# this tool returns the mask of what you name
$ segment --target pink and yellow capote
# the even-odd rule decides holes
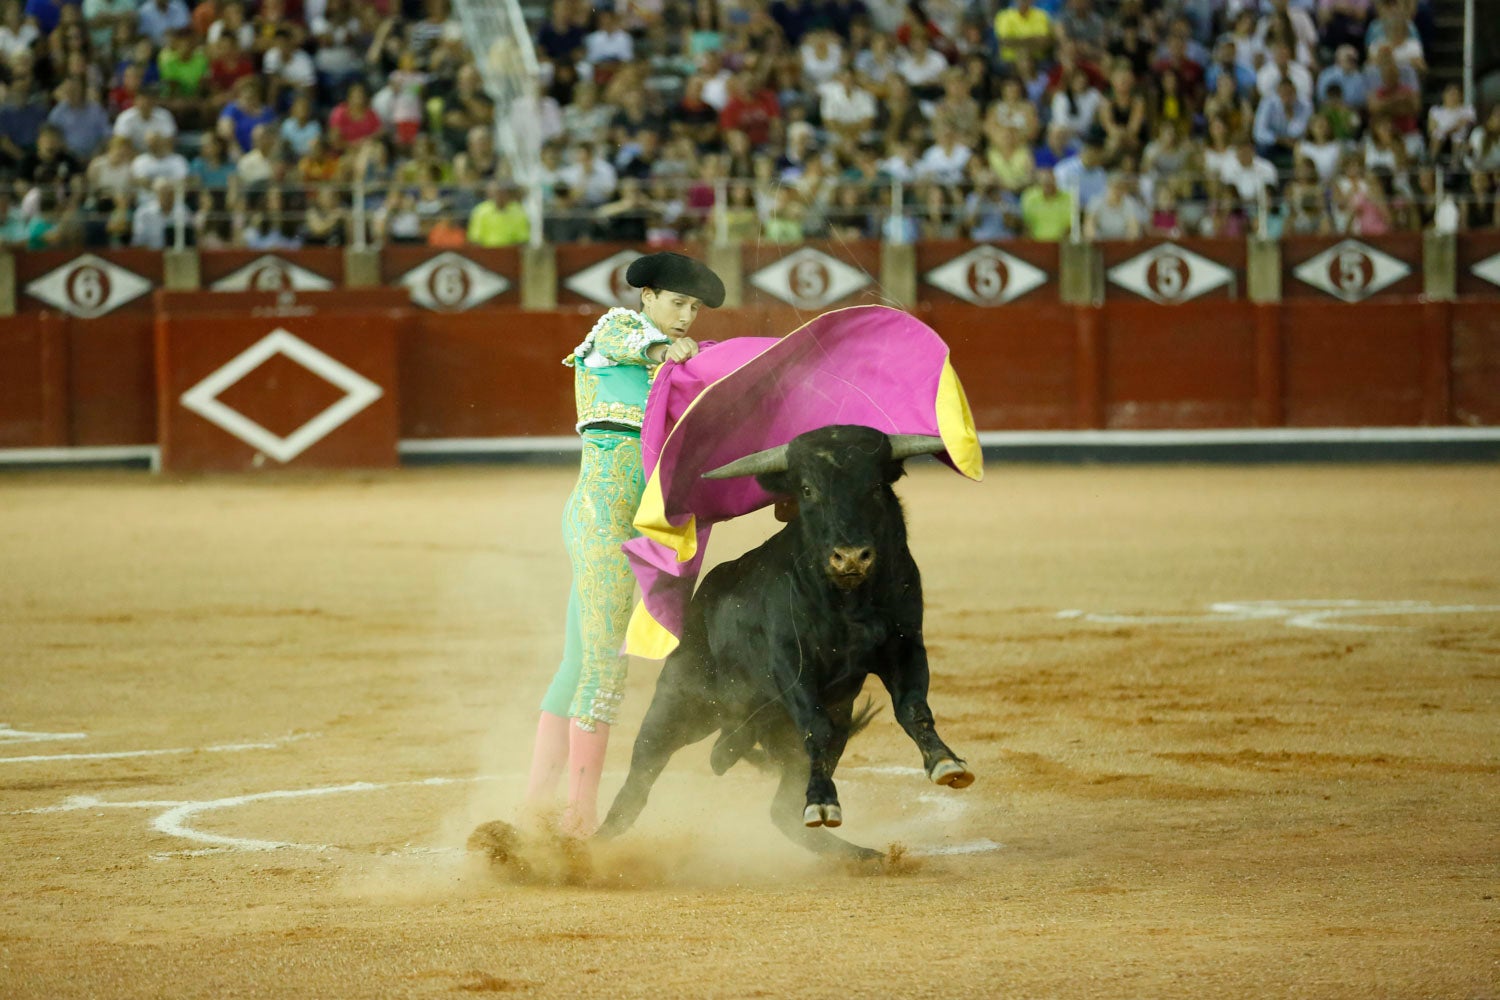
[[[702,474],[753,452],[783,444],[805,431],[836,424],[866,425],[891,434],[939,435],[947,450],[937,458],[971,480],[983,479],[982,455],[972,415],[944,342],[931,328],[906,312],[882,306],[857,306],[825,313],[782,338],[740,338],[719,342],[683,364],[663,364],[648,399],[642,431],[642,458],[648,480],[633,524],[640,535],[623,545],[644,595],[631,614],[625,651],[645,658],[664,659],[677,644],[713,524],[764,507],[776,500],[751,477],[707,481]]]

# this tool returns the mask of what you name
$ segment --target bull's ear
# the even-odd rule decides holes
[[[794,491],[791,474],[785,471],[769,472],[757,474],[755,478],[758,484],[769,493],[779,496],[792,496]]]
[[[888,485],[893,484],[905,474],[904,460],[895,460],[886,463],[884,467],[883,481]]]

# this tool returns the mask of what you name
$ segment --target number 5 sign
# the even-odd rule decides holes
[[[1316,255],[1295,268],[1294,273],[1300,280],[1347,302],[1358,302],[1397,282],[1412,272],[1410,266],[1388,254],[1356,240],[1344,240]]]
[[[1047,274],[1038,267],[988,245],[981,245],[927,272],[925,278],[928,283],[956,297],[980,306],[994,306],[1008,303],[1047,283]]]

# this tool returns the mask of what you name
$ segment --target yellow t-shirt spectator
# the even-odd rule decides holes
[[[1008,63],[1014,62],[1022,52],[1022,47],[1012,43],[1042,39],[1050,41],[1052,29],[1049,17],[1046,13],[1025,0],[1017,0],[1016,5],[1000,11],[995,18],[995,32],[1000,44],[1000,53],[1002,60]],[[1029,46],[1033,55],[1039,59],[1045,54],[1047,46]]]
[[[486,200],[475,207],[470,217],[468,228],[468,239],[471,244],[487,247],[502,247],[526,243],[530,236],[530,224],[524,206],[518,201],[512,200],[502,207],[492,200]]]
[[[1024,192],[1020,200],[1021,212],[1026,234],[1035,240],[1055,242],[1070,234],[1072,221],[1072,197],[1067,191],[1057,190],[1051,196],[1047,195],[1040,185],[1035,185]]]

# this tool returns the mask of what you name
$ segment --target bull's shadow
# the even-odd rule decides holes
[[[597,835],[608,839],[627,830],[641,813],[653,784],[674,752],[718,732],[710,763],[719,775],[742,759],[766,764],[780,773],[771,819],[789,838],[816,852],[864,858],[880,855],[827,832],[843,823],[833,775],[848,740],[869,718],[853,706],[868,674],[877,676],[889,691],[897,720],[918,747],[929,779],[952,788],[968,787],[974,775],[938,736],[927,700],[929,672],[922,630],[923,602],[919,571],[908,549],[904,513],[891,485],[903,474],[905,457],[943,451],[941,438],[890,435],[862,426],[832,426],[806,433],[782,446],[744,458],[707,474],[711,479],[753,475],[768,492],[796,501],[797,513],[781,531],[756,548],[708,573],[689,605],[680,646],[667,658],[633,750],[629,773]]]

